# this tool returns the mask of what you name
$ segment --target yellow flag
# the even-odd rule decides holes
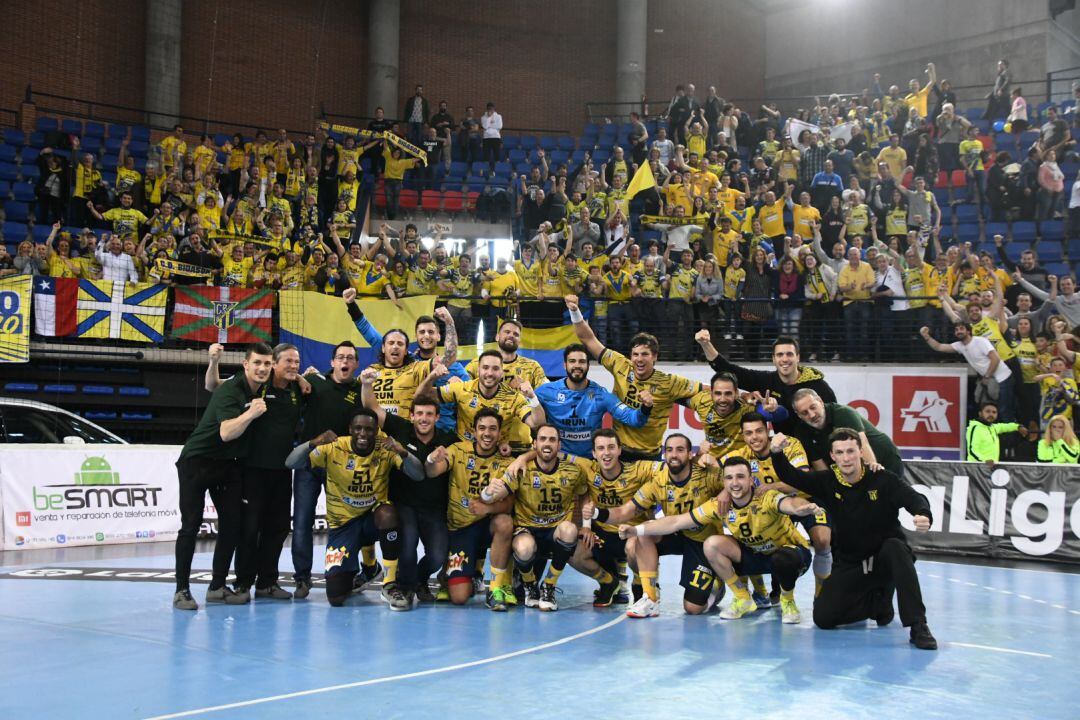
[[[626,190],[626,194],[627,198],[632,198],[638,193],[642,191],[656,186],[656,182],[650,166],[649,162],[644,162],[638,169]]]

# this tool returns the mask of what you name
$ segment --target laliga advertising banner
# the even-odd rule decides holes
[[[28,445],[0,446],[0,496],[3,518],[3,546],[4,550],[139,542],[174,541],[180,526],[178,482],[175,464],[182,446],[148,445]],[[216,509],[207,493],[200,535],[217,535]],[[325,498],[321,494],[316,509],[315,530],[325,530]]]
[[[966,425],[967,365],[881,367],[828,365],[817,366],[835,392],[838,401],[859,410],[880,430],[893,439],[905,459],[918,458],[961,459],[962,442]],[[691,409],[676,405],[672,411],[668,429],[687,434],[696,445],[704,438],[701,423]],[[707,385],[715,372],[706,364],[661,364],[656,367],[664,372],[677,374]],[[605,370],[595,365],[590,369],[590,377],[608,389],[612,389],[612,376]],[[772,365],[749,365],[753,369],[772,370]]]
[[[904,464],[908,481],[929,500],[934,521],[928,533],[908,533],[908,541],[915,550],[1008,559],[1045,559],[1059,562],[1080,563],[1080,494],[1076,466],[1021,463],[1000,464],[990,468],[980,463],[936,461],[917,461]],[[908,530],[914,530],[909,515],[902,511],[900,520]]]
[[[3,501],[4,550],[31,549],[65,546],[175,540],[180,524],[175,462],[181,448],[170,446],[91,445],[80,446],[48,444],[0,446],[0,489]]]

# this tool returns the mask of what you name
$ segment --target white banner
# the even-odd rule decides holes
[[[856,408],[880,430],[894,440],[904,458],[943,459],[960,459],[964,430],[966,426],[967,365],[950,365],[889,367],[836,365],[815,366],[821,371],[840,402]],[[687,434],[696,446],[704,437],[701,424],[693,410],[678,405],[673,408],[668,430]],[[657,368],[707,385],[715,372],[706,364],[661,364]],[[614,385],[611,375],[594,363],[589,377],[609,389]],[[753,369],[773,370],[772,365],[748,365]]]
[[[181,448],[174,446],[95,445],[72,446],[53,444],[41,445],[0,445],[0,484],[3,501],[4,550],[31,549],[81,545],[108,544],[175,540],[180,523],[175,462]]]

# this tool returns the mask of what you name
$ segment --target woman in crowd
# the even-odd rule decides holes
[[[1056,162],[1056,152],[1051,149],[1044,153],[1042,162],[1038,170],[1038,199],[1036,220],[1044,220],[1061,217],[1061,203],[1064,187],[1064,174]]]
[[[790,257],[784,257],[780,262],[779,271],[776,275],[776,287],[774,291],[778,299],[777,306],[777,317],[779,328],[779,334],[794,338],[798,338],[805,297],[803,278],[799,271],[795,261]]]
[[[1039,462],[1059,464],[1080,464],[1080,443],[1073,430],[1071,422],[1063,415],[1055,415],[1050,420],[1044,434],[1037,444],[1037,458]]]
[[[759,246],[752,251],[751,259],[746,268],[746,275],[742,301],[740,315],[743,325],[743,333],[745,337],[747,358],[751,360],[758,360],[758,349],[764,338],[765,330],[773,315],[773,291],[776,286],[775,271],[770,265],[764,249]]]

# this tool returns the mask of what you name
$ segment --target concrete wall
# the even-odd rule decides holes
[[[770,14],[766,21],[767,46],[765,86],[770,97],[799,96],[837,92],[857,92],[871,84],[873,72],[881,72],[883,85],[898,84],[902,89],[912,77],[924,82],[926,62],[935,61],[939,78],[948,78],[956,87],[992,83],[998,57],[1008,57],[1014,80],[1039,80],[1038,84],[1026,83],[1025,95],[1034,100],[1045,94],[1048,48],[1057,44],[1048,40],[1048,17],[1046,0],[903,0],[864,0],[858,4],[833,0],[813,0],[801,8]],[[981,98],[987,89],[957,90],[961,100]]]

